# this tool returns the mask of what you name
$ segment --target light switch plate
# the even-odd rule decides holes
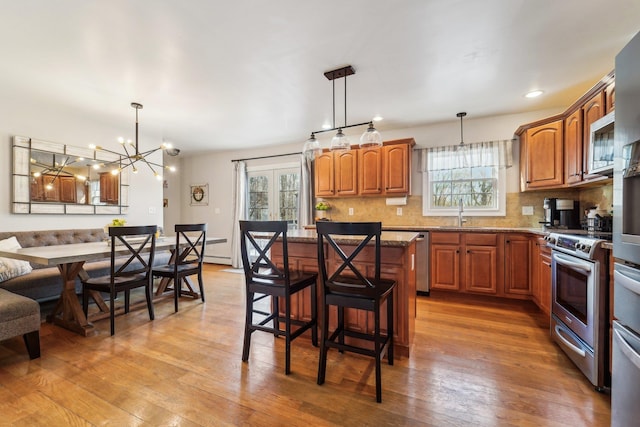
[[[534,214],[534,210],[533,206],[522,206],[522,215],[532,215]]]
[[[402,216],[403,212],[401,207],[398,207],[396,210],[397,216]]]
[[[354,215],[354,210],[351,206],[348,210],[348,215]]]

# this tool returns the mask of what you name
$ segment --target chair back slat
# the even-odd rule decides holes
[[[174,228],[176,235],[176,247],[177,245],[175,267],[182,265],[189,264],[202,264],[204,260],[206,243],[207,223],[201,223],[199,224],[176,224]]]
[[[380,248],[381,222],[360,222],[356,223],[342,222],[318,222],[316,226],[318,237],[318,256],[320,271],[324,283],[340,287],[363,288],[374,288],[375,284],[354,264],[358,256],[367,247],[373,244],[375,253],[374,263],[374,281],[377,282],[380,278]],[[333,251],[338,257],[340,261],[335,269],[329,274],[327,266],[329,251]],[[348,255],[344,248],[348,245],[349,249],[355,244],[355,248]],[[352,276],[358,280],[347,280]],[[349,239],[342,238],[340,236],[349,236]]]
[[[286,239],[288,226],[287,221],[240,221],[241,237],[241,252],[245,274],[245,278],[249,281],[258,280],[282,280],[287,287],[289,283],[288,252]],[[272,261],[270,252],[275,245],[281,245],[283,257],[283,268],[280,268]]]
[[[111,239],[111,280],[113,281],[118,277],[132,276],[138,274],[144,274],[147,278],[151,273],[155,252],[155,248],[157,225],[152,226],[132,226],[110,227],[108,232]],[[124,256],[118,253],[121,247],[125,247],[128,251]],[[124,262],[120,263],[121,257],[124,257]]]

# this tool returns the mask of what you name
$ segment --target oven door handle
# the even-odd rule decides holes
[[[588,264],[576,262],[573,261],[569,258],[560,254],[555,253],[554,258],[557,263],[568,267],[587,272],[591,272],[591,266]]]
[[[586,356],[586,352],[569,341],[563,336],[561,332],[563,332],[559,325],[557,324],[556,323],[555,328],[556,336],[566,345],[573,351],[583,358]]]

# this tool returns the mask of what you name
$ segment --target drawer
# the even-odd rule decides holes
[[[459,245],[461,240],[460,233],[456,232],[430,232],[429,236],[431,244],[450,244]]]
[[[477,233],[473,232],[471,233],[465,233],[465,241],[466,245],[481,246],[498,246],[498,233]]]

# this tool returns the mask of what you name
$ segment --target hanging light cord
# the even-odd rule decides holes
[[[467,113],[465,112],[458,112],[456,116],[460,118],[460,128],[461,140],[459,145],[461,146],[464,145],[463,136],[463,117],[465,117]]]

